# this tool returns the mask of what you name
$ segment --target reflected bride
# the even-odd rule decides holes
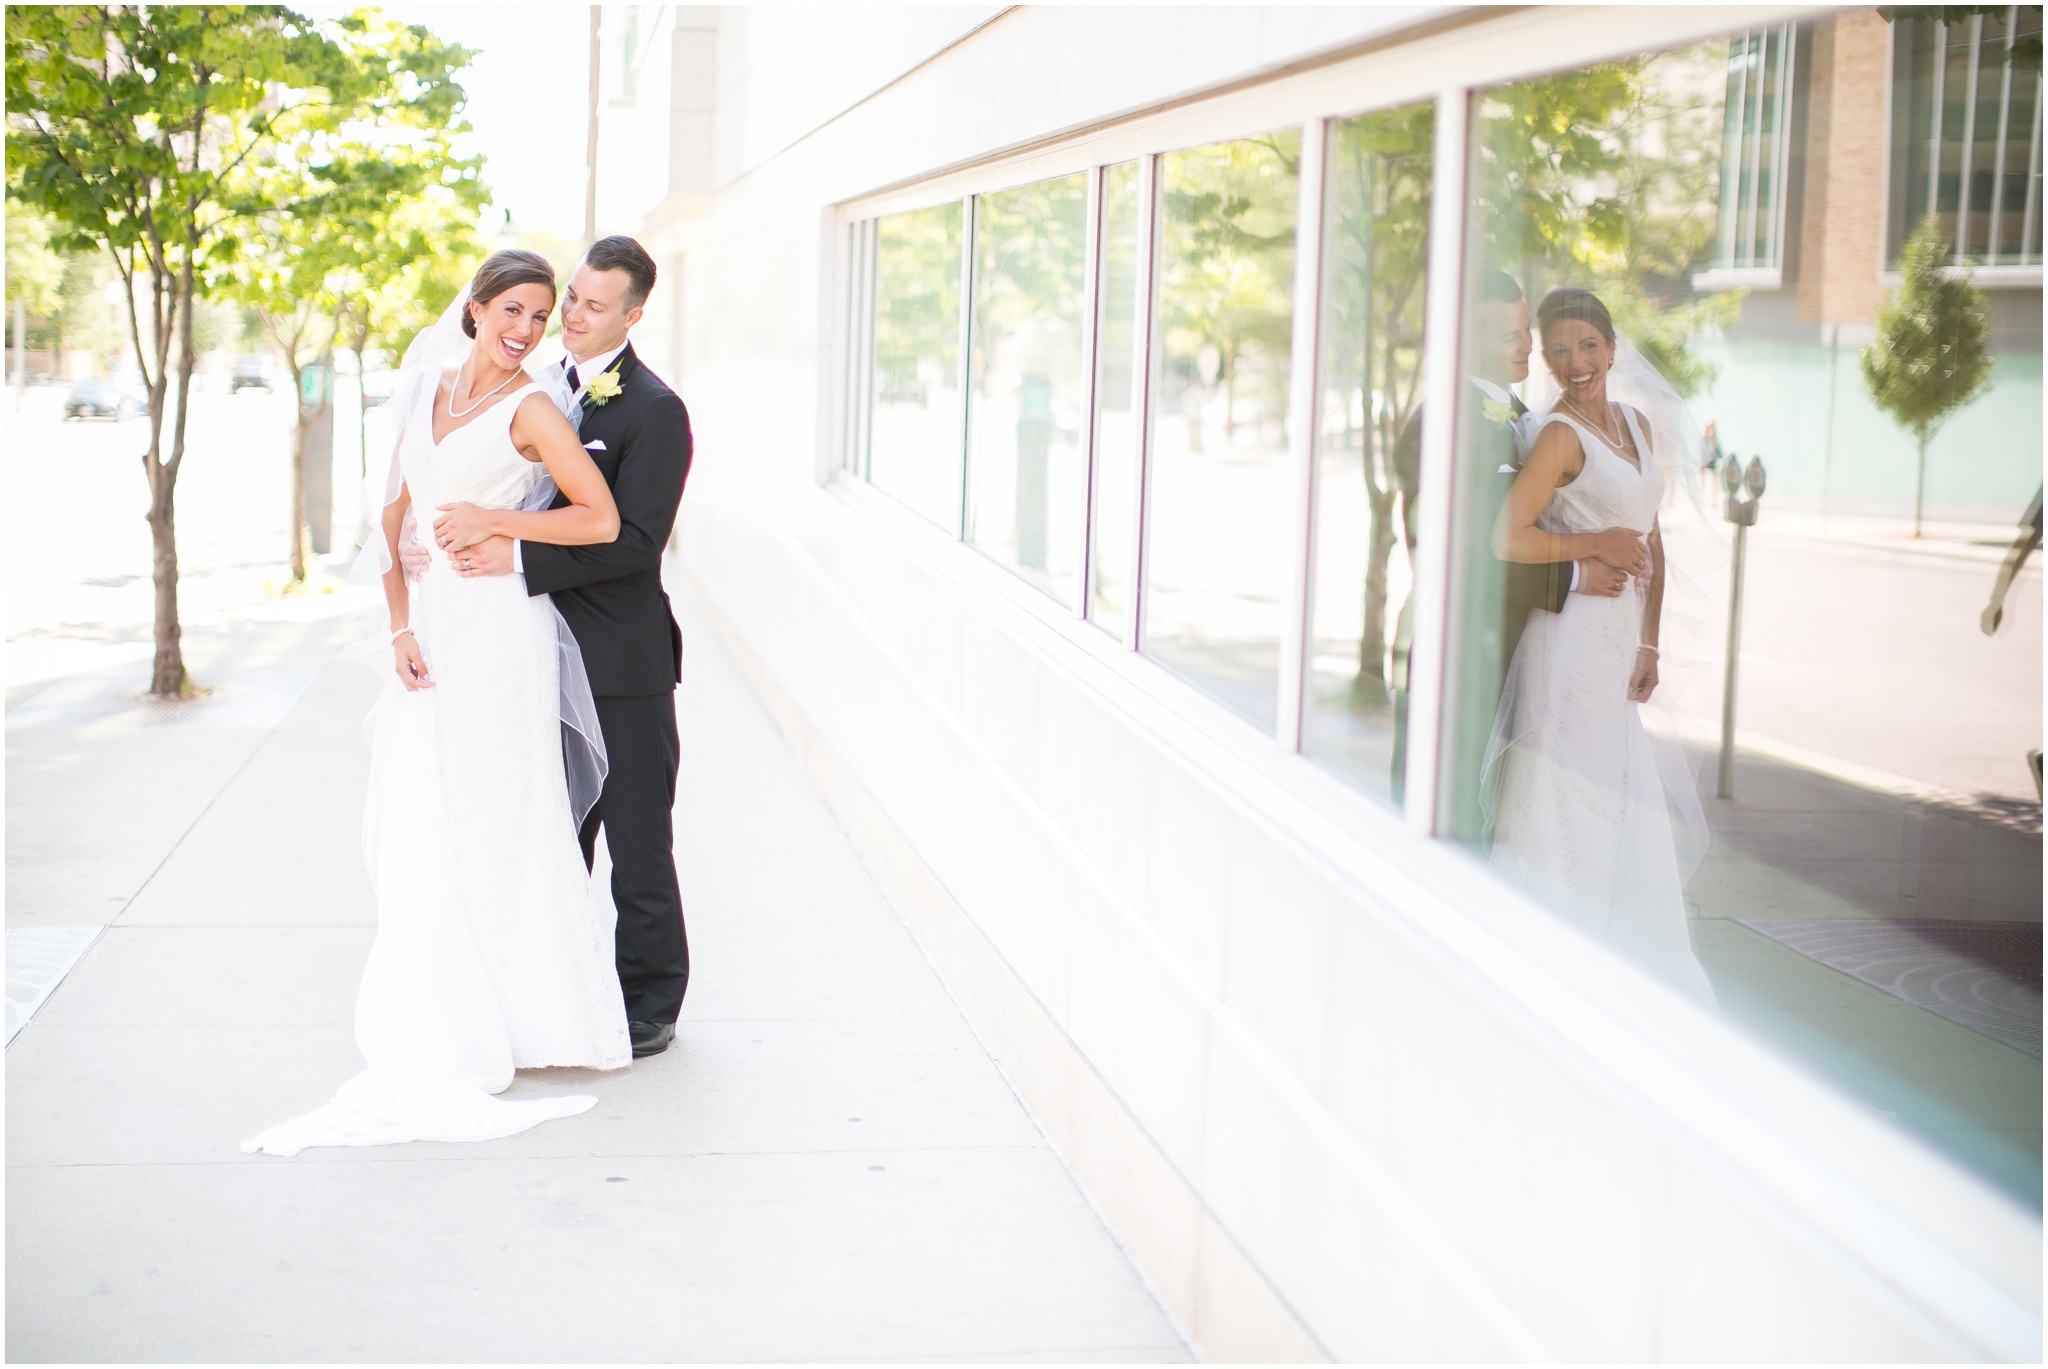
[[[1547,293],[1536,312],[1543,360],[1558,391],[1556,401],[1521,420],[1528,456],[1512,487],[1495,532],[1496,554],[1511,562],[1597,561],[1595,570],[1629,578],[1620,598],[1572,595],[1560,613],[1532,615],[1508,670],[1487,767],[1493,786],[1491,864],[1546,899],[1563,914],[1677,987],[1711,1002],[1712,991],[1690,945],[1682,886],[1703,847],[1704,820],[1681,754],[1652,740],[1638,712],[1659,686],[1659,639],[1667,571],[1657,515],[1666,484],[1656,458],[1686,459],[1668,435],[1678,425],[1617,401],[1610,384],[1625,368],[1631,391],[1681,409],[1679,400],[1632,347],[1617,337],[1607,308],[1590,290],[1562,286]]]

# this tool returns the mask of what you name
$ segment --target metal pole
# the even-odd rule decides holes
[[[1824,324],[1827,335],[1828,392],[1824,434],[1821,503],[1822,533],[1826,535],[1830,511],[1831,471],[1836,422],[1836,403],[1840,323]]]
[[[1718,770],[1717,797],[1724,800],[1733,798],[1735,746],[1735,726],[1747,526],[1738,523],[1735,528],[1731,578],[1731,589],[1722,710],[1721,739]]]
[[[15,305],[16,385],[16,406],[18,412],[24,404],[27,379],[26,346],[26,323],[25,300],[18,296]]]
[[[601,83],[601,32],[602,6],[594,3],[590,6],[589,67],[586,143],[587,176],[584,215],[584,239],[586,246],[595,241],[599,134],[599,106]]]
[[[1753,456],[1745,469],[1733,452],[1722,465],[1721,476],[1725,496],[1723,516],[1735,529],[1731,571],[1730,602],[1722,710],[1722,730],[1718,772],[1717,797],[1724,800],[1733,798],[1736,705],[1741,638],[1741,623],[1746,557],[1746,529],[1755,524],[1759,511],[1759,501],[1766,488],[1766,473],[1760,459]]]

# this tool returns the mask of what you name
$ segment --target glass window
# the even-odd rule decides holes
[[[1434,103],[1334,122],[1329,129],[1322,264],[1313,573],[1303,751],[1373,796],[1399,802],[1405,763],[1407,667],[1413,616],[1409,600],[1417,532],[1416,505],[1422,386],[1422,338],[1434,127]]]
[[[1152,406],[1143,647],[1245,717],[1271,728],[1276,724],[1280,646],[1290,572],[1291,516],[1287,425],[1299,132],[1293,131],[1164,155],[1159,166],[1162,192],[1158,316],[1158,395]]]
[[[974,218],[975,253],[968,446],[969,516],[967,540],[1068,604],[1077,604],[1084,497],[1081,436],[1083,393],[1082,323],[1084,300],[1087,176],[1077,175],[977,197]]]
[[[1789,145],[1794,25],[1785,25],[1741,34],[1728,41],[1722,165],[1728,170],[1720,179],[1720,214],[1714,269],[1722,271],[1776,271],[1781,267],[1785,174]]]
[[[1894,26],[1891,155],[1892,196],[1887,217],[1886,260],[1896,265],[1908,235],[1928,214],[1938,217],[1960,264],[2041,265],[2041,150],[2042,8],[2016,5],[1973,13],[1959,6],[1953,19],[1900,18]]]
[[[869,428],[869,478],[873,484],[949,531],[959,528],[963,437],[960,364],[961,322],[961,205],[955,203],[875,220],[873,352]]]
[[[1841,1088],[2024,1200],[2040,1201],[2041,623],[2038,545],[2042,399],[2039,290],[1965,293],[1925,305],[1947,333],[1990,314],[1989,383],[1945,412],[1921,462],[1918,405],[1875,399],[1847,337],[1879,354],[1911,342],[1882,324],[1891,289],[1879,278],[1884,158],[1921,155],[1875,143],[1896,51],[1948,88],[2005,82],[1987,44],[1992,16],[1951,24],[1944,67],[1919,45],[1928,25],[1905,19],[1890,46],[1884,11],[1843,9],[1800,25],[1793,78],[1784,280],[1779,288],[1719,293],[1694,287],[1719,245],[1728,180],[1753,168],[1725,139],[1749,34],[1488,89],[1475,94],[1456,441],[1450,678],[1437,825],[1582,930],[1829,1077]],[[1905,123],[1925,150],[1935,107],[1964,127],[1966,98],[1941,93]],[[1966,145],[1989,132],[1942,136],[1951,206]]]
[[[1135,161],[1106,167],[1102,174],[1099,302],[1096,340],[1096,415],[1089,617],[1120,637],[1127,629],[1132,581],[1133,550],[1143,377],[1139,366],[1141,331],[1141,244],[1140,165]]]

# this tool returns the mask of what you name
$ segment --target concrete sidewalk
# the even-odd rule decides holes
[[[375,914],[357,848],[367,757],[359,726],[377,682],[336,653],[356,629],[345,617],[240,635],[241,654],[194,666],[225,686],[215,699],[166,714],[133,705],[137,671],[58,681],[8,712],[10,1014],[33,1006],[32,970],[90,946],[8,1049],[7,1351],[9,1360],[1186,1360],[1188,1349],[971,1031],[702,618],[679,594],[688,642],[678,843],[695,970],[676,1049],[616,1075],[557,1070],[522,1075],[510,1096],[589,1091],[602,1100],[592,1112],[496,1143],[308,1151],[292,1159],[240,1155],[239,1140],[323,1101],[359,1064],[348,1024]]]

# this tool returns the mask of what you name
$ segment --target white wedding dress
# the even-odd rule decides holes
[[[1691,947],[1683,891],[1686,872],[1672,818],[1672,806],[1697,808],[1689,774],[1676,748],[1654,743],[1627,691],[1646,607],[1641,581],[1617,599],[1572,593],[1559,613],[1533,612],[1507,672],[1490,766],[1496,766],[1490,864],[1545,899],[1555,910],[1678,988],[1710,1002],[1713,991]],[[1583,424],[1555,409],[1522,420],[1524,451],[1550,422],[1572,426],[1586,455],[1582,472],[1555,492],[1536,523],[1551,533],[1590,533],[1621,526],[1648,534],[1657,515],[1665,483],[1638,415],[1625,408],[1641,468]]]
[[[614,958],[612,906],[588,877],[578,845],[564,770],[556,612],[547,596],[529,597],[521,575],[462,579],[436,544],[429,568],[411,590],[411,620],[434,687],[408,692],[386,666],[387,683],[368,720],[372,759],[363,843],[377,898],[378,925],[356,1004],[355,1039],[368,1064],[324,1107],[244,1142],[242,1149],[289,1156],[308,1146],[493,1139],[591,1108],[592,1096],[502,1101],[516,1069],[563,1066],[611,1069],[630,1064],[631,1050]],[[519,507],[544,477],[544,467],[520,455],[509,437],[512,414],[536,392],[517,390],[437,444],[433,439],[434,384],[402,420],[398,461],[423,527],[437,506],[464,500],[490,509]]]

